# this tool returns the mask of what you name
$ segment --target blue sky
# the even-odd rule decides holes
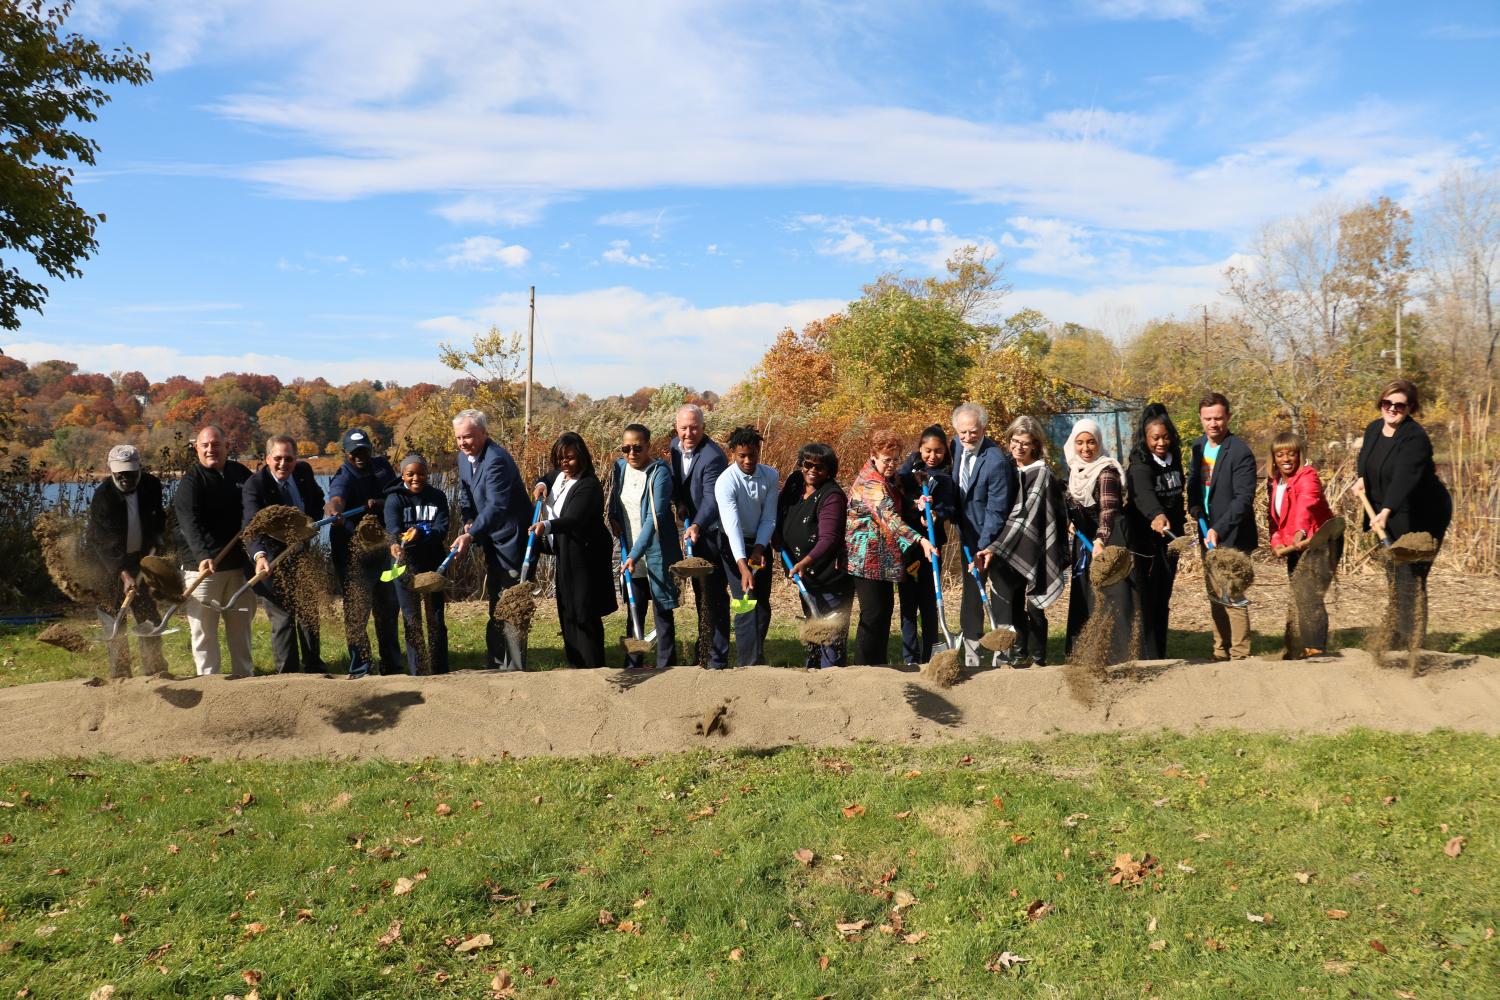
[[[30,361],[63,356],[96,371],[141,369],[154,378],[251,369],[283,376],[446,381],[435,346],[489,327],[524,331],[528,285],[538,286],[538,380],[597,395],[674,381],[724,391],[753,364],[779,329],[835,311],[882,271],[931,274],[956,245],[993,246],[1014,286],[1001,311],[1031,307],[1122,336],[1150,318],[1221,305],[1222,272],[1265,222],[1323,204],[1388,194],[1413,208],[1454,167],[1496,165],[1500,8],[1492,2],[1418,4],[1327,0],[1072,0],[953,3],[540,3],[349,0],[81,0],[73,23],[99,39],[152,52],[155,82],[119,92],[93,131],[105,147],[97,169],[80,176],[79,200],[109,217],[83,278],[55,284],[45,313],[0,336],[5,353]]]

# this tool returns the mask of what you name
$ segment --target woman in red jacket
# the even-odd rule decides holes
[[[1285,431],[1273,441],[1268,469],[1268,522],[1272,555],[1286,559],[1300,637],[1293,643],[1293,631],[1289,625],[1286,658],[1296,659],[1325,653],[1328,640],[1328,619],[1323,600],[1341,552],[1341,538],[1310,553],[1311,543],[1319,528],[1334,518],[1315,468],[1303,461],[1304,449],[1300,436]]]

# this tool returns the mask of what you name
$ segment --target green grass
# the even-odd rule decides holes
[[[92,654],[78,655],[35,641],[45,625],[0,629],[0,687],[33,682],[108,675],[104,645],[96,645]],[[484,660],[484,605],[473,603],[448,606],[451,669],[481,668]],[[1500,656],[1500,628],[1445,632],[1438,621],[1428,636],[1427,648],[1442,652]],[[545,601],[534,624],[529,643],[529,669],[547,670],[565,663],[554,610]],[[803,645],[796,639],[796,624],[779,618],[773,622],[765,647],[767,657],[773,665],[802,665]],[[340,673],[347,671],[348,659],[341,620],[326,618],[321,629],[322,651],[329,670]],[[179,616],[181,630],[162,639],[169,670],[184,677],[193,673],[186,622]],[[1177,657],[1206,660],[1211,656],[1212,641],[1207,632],[1172,630],[1168,648]],[[253,655],[259,673],[271,673],[270,626],[264,615],[257,613],[253,631]],[[1253,621],[1263,630],[1252,634],[1252,654],[1268,656],[1280,654],[1283,634],[1269,631],[1272,617],[1266,613]],[[607,666],[619,667],[624,664],[618,641],[624,630],[624,616],[618,613],[605,619]],[[1063,662],[1065,610],[1060,608],[1051,617],[1049,663]],[[697,634],[696,616],[687,608],[675,615],[681,662],[686,662],[688,640]],[[1363,645],[1364,629],[1338,629],[1333,636],[1333,648],[1358,648]],[[898,621],[889,644],[890,663],[902,660]],[[73,618],[70,622],[86,635],[99,634],[94,618]]]
[[[1499,918],[1500,741],[1444,732],[1417,737],[1356,732],[1324,739],[1242,735],[1065,738],[1045,743],[686,755],[658,758],[392,764],[126,763],[102,760],[6,765],[0,790],[0,995],[83,996],[107,982],[120,998],[246,994],[244,972],[259,972],[262,997],[485,996],[497,970],[509,970],[522,997],[1287,997],[1494,997],[1500,974]],[[1108,884],[1111,866],[1122,853],[1160,858],[1159,868],[1132,889]],[[1031,960],[1009,971],[986,971],[987,961],[1004,950]],[[494,944],[468,957],[454,952],[457,941],[484,932]],[[870,926],[846,940],[835,925],[860,920]],[[424,874],[409,894],[394,895],[397,880]],[[1468,838],[1457,858],[1443,852],[1452,836]],[[1043,920],[1027,919],[1034,900],[1051,907]],[[897,933],[891,909],[910,894]],[[803,847],[817,856],[809,867],[793,856]],[[400,941],[379,943],[398,920]]]

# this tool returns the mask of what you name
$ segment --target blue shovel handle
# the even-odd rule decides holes
[[[1212,542],[1208,541],[1208,526],[1205,518],[1199,518],[1198,523],[1200,530],[1200,537],[1205,547],[1211,550],[1216,547]]]
[[[935,539],[935,520],[930,502],[925,509],[928,539],[934,551],[929,557],[934,579],[934,594],[940,620],[946,621],[943,614],[943,601],[941,585],[941,573],[938,546]],[[930,476],[923,486],[923,495],[930,500],[933,480]]]
[[[622,586],[625,591],[629,607],[633,616],[635,605],[634,590],[629,576],[625,567],[628,557],[623,538],[620,544],[621,566],[621,576]]]
[[[525,582],[527,569],[530,563],[536,537],[535,532],[528,532],[528,539],[523,559],[520,576],[521,581]],[[543,503],[539,500],[535,504],[531,527],[539,523]]]
[[[459,552],[456,543],[448,552],[435,571],[438,575],[442,575],[451,564]]]
[[[973,559],[969,547],[964,543],[963,550],[966,564],[977,585],[982,602],[988,613],[990,601],[985,584],[977,569],[973,564]]]
[[[684,535],[683,539],[685,550],[685,557],[690,558],[693,556],[693,546],[691,541],[687,537],[687,530],[692,527],[692,521],[689,519],[684,522]]]
[[[797,587],[802,596],[806,598],[810,601],[810,596],[799,574],[793,571],[793,564],[787,552],[782,549],[781,554],[783,562],[790,577]]]

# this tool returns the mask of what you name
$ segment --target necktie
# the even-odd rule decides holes
[[[963,458],[962,463],[960,487],[962,491],[967,491],[973,474],[973,464],[975,456],[971,453],[966,452]]]
[[[290,479],[279,481],[280,491],[282,495],[284,504],[295,507],[297,506],[293,497],[290,486]]]

